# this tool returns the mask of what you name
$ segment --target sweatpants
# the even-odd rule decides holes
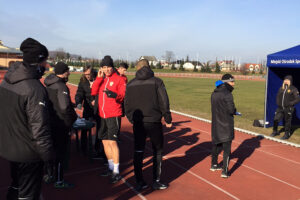
[[[232,141],[229,141],[227,142],[215,144],[212,144],[212,165],[214,165],[218,164],[218,156],[221,152],[223,149],[223,171],[227,173],[228,171],[228,167],[230,158],[231,150],[231,145]]]
[[[138,183],[143,181],[143,173],[142,175],[143,161],[144,151],[146,143],[146,138],[149,137],[152,144],[153,156],[153,181],[160,181],[161,173],[161,169],[163,149],[163,145],[164,139],[163,135],[162,124],[160,123],[136,123],[133,125],[134,139],[134,171],[137,184]]]
[[[273,132],[274,131],[278,132],[277,131],[279,122],[280,122],[283,118],[285,122],[284,126],[286,135],[287,134],[290,134],[291,130],[292,114],[293,116],[294,108],[292,107],[284,108],[278,107],[276,110],[274,118]]]
[[[10,170],[12,181],[11,185],[8,190],[7,195],[7,199],[10,200],[24,199],[25,200],[38,200],[40,196],[42,182],[43,172],[43,162],[38,162],[23,163],[17,162],[10,162]]]

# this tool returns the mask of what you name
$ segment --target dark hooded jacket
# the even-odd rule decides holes
[[[39,76],[36,66],[30,66],[24,63],[15,62],[8,70],[0,86],[0,108],[1,112],[0,119],[0,156],[10,161],[19,162],[30,162],[42,160],[47,161],[52,158],[53,148],[53,143],[51,138],[51,134],[49,121],[48,102],[48,98],[46,90],[39,80]]]
[[[277,94],[276,101],[277,105],[282,108],[287,108],[291,107],[300,102],[300,99],[298,89],[294,86],[292,85],[293,81],[292,76],[287,76],[283,79],[289,79],[291,83],[289,87],[280,87]]]
[[[148,67],[143,67],[136,72],[136,77],[127,84],[126,92],[125,97],[124,103],[125,109],[125,113],[127,117],[131,123],[140,122],[150,122],[152,123],[161,122],[161,118],[164,117],[166,123],[171,123],[172,119],[169,106],[169,100],[166,89],[162,80],[154,76],[154,72]]]
[[[49,98],[50,102],[50,106],[51,126],[55,137],[58,136],[64,136],[66,135],[77,118],[77,116],[72,104],[70,97],[70,94],[69,89],[66,85],[66,83],[63,79],[59,77],[54,74],[49,74],[51,75],[47,76],[44,82],[45,83]]]
[[[230,141],[234,139],[234,115],[236,112],[235,104],[234,103],[232,93],[233,87],[226,83],[221,85],[215,89],[211,96],[211,100],[212,122],[212,142],[215,144],[226,142]]]

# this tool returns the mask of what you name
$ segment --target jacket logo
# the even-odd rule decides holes
[[[41,105],[45,107],[45,102],[39,102],[39,105]]]
[[[63,91],[63,94],[69,95],[68,94],[66,91]]]
[[[110,82],[109,85],[112,86],[113,86],[114,82]]]

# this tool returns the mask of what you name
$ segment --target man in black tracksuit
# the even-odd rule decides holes
[[[44,82],[49,96],[50,104],[51,127],[54,140],[54,146],[56,154],[55,169],[55,174],[56,182],[54,185],[55,188],[70,188],[75,185],[68,183],[64,181],[63,170],[67,160],[67,148],[69,140],[70,140],[69,135],[70,130],[77,117],[70,98],[70,93],[66,83],[68,80],[68,76],[70,75],[68,66],[62,62],[58,62],[55,66],[55,74],[51,74],[47,76]]]
[[[32,38],[28,38],[22,42],[20,49],[23,53],[23,62],[17,62],[10,66],[0,86],[0,108],[1,112],[0,117],[0,156],[10,162],[12,183],[7,194],[7,199],[39,200],[40,195],[43,172],[43,161],[47,162],[53,158],[53,145],[50,128],[48,106],[48,98],[46,90],[39,80],[41,76],[39,68],[45,66],[48,55],[48,51],[46,47]]]
[[[231,150],[231,144],[234,137],[234,115],[236,114],[236,110],[234,102],[232,93],[234,84],[234,77],[230,74],[224,74],[222,77],[222,84],[218,85],[214,91],[211,96],[212,123],[211,128],[212,128],[211,132],[212,136],[212,161],[210,170],[213,171],[222,169],[218,164],[218,157],[219,153],[223,150],[224,151],[223,156],[223,168],[222,172],[221,177],[225,178],[229,178],[228,168]]]
[[[277,95],[276,102],[278,107],[275,113],[273,129],[273,133],[270,135],[273,136],[273,137],[280,134],[279,132],[278,134],[278,125],[280,121],[284,118],[285,124],[285,135],[280,139],[287,139],[290,137],[291,131],[291,126],[292,116],[294,111],[294,107],[298,102],[299,104],[300,100],[298,89],[294,86],[292,85],[293,81],[293,77],[289,75],[285,77],[283,82],[282,87],[279,88]]]
[[[127,84],[124,106],[125,106],[125,113],[130,122],[133,123],[134,143],[134,169],[137,186],[135,189],[139,191],[148,187],[144,180],[142,172],[144,151],[147,136],[149,137],[152,143],[153,153],[153,189],[166,189],[168,186],[160,181],[161,173],[161,166],[163,150],[163,133],[161,119],[163,117],[165,118],[167,128],[172,126],[172,119],[169,107],[169,99],[164,84],[162,80],[154,76],[154,72],[150,68],[148,60],[144,59],[137,62],[137,68],[136,77]]]

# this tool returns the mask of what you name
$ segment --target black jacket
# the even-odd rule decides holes
[[[94,98],[91,94],[90,82],[85,78],[84,79],[86,80],[80,80],[77,91],[75,97],[76,106],[79,104],[83,104],[83,118],[89,119],[89,118],[94,116],[94,107],[92,104],[92,100],[93,102]]]
[[[215,144],[226,142],[230,141],[234,139],[234,115],[236,112],[235,104],[234,103],[232,93],[231,93],[233,89],[229,84],[225,83],[215,89],[211,96],[211,100],[212,122],[212,142]]]
[[[69,89],[66,85],[65,81],[61,78],[58,77],[54,74],[49,74],[51,75],[47,76],[44,82],[49,96],[50,103],[50,107],[51,125],[55,137],[59,134],[67,134],[72,125],[75,121],[77,119],[77,115],[74,109],[70,98],[70,94]]]
[[[166,89],[162,80],[154,76],[154,72],[148,67],[144,67],[136,72],[136,77],[127,84],[126,92],[125,97],[124,103],[125,109],[125,113],[127,117],[131,123],[138,122],[161,122],[161,118],[164,117],[166,123],[171,123],[172,119],[169,107],[169,101]]]
[[[3,81],[0,86],[0,108],[1,112],[0,117],[0,156],[10,161],[19,162],[30,162],[42,160],[47,161],[52,157],[53,145],[50,128],[49,119],[49,115],[47,107],[48,101],[47,93],[44,87],[38,79],[39,75],[37,72],[36,67],[30,66],[20,62],[15,62],[8,70]]]
[[[295,86],[291,85],[288,87],[284,88],[280,87],[277,94],[276,101],[277,105],[282,108],[285,108],[293,106],[298,103],[300,102],[299,94],[298,90]]]

